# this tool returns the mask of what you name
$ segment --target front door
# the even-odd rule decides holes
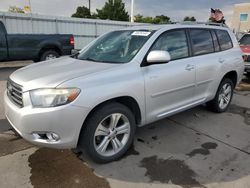
[[[189,51],[188,43],[185,29],[175,30],[168,31],[164,33],[160,36],[152,47],[150,51],[157,50],[165,50],[169,52],[171,57],[171,61],[167,63],[157,64],[152,64],[148,66],[143,67],[143,72],[145,80],[145,87],[147,119],[149,119],[149,122],[162,118],[173,113],[177,110],[189,105],[193,103],[193,97],[195,89],[195,66],[192,62]]]

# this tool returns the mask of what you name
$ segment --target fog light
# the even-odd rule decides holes
[[[46,132],[46,135],[49,141],[58,141],[60,139],[59,135],[55,134],[57,133],[48,132],[47,134]]]

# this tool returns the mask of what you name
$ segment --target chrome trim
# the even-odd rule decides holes
[[[19,107],[22,108],[23,106],[23,101],[22,90],[22,86],[14,82],[10,79],[8,79],[7,82],[7,95],[10,100]]]

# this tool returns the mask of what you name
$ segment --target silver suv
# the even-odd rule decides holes
[[[212,110],[216,112],[225,112],[229,106],[233,95],[233,89],[242,78],[244,67],[241,50],[234,35],[228,28],[203,24],[190,25],[186,24],[171,24],[169,25],[157,25],[130,27],[126,29],[114,31],[101,36],[77,54],[71,57],[65,57],[28,66],[18,70],[10,75],[7,85],[7,89],[4,96],[6,117],[17,132],[25,139],[37,145],[58,148],[75,148],[84,149],[94,161],[103,163],[117,160],[126,152],[132,143],[136,128],[204,103]]]

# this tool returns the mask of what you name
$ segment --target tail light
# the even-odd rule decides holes
[[[70,45],[74,46],[75,43],[74,38],[72,35],[70,38]]]

